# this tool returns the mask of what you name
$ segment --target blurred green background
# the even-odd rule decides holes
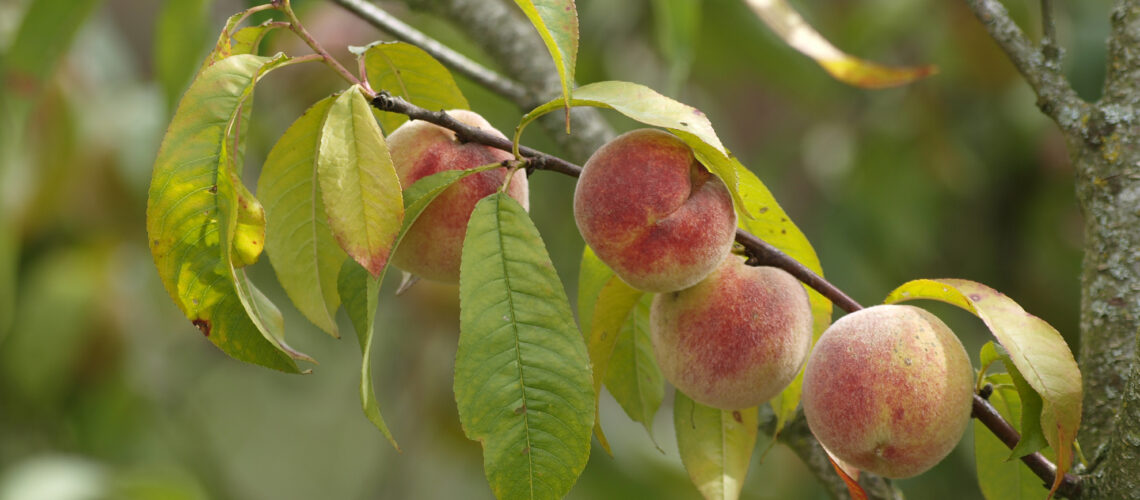
[[[462,436],[450,387],[458,324],[455,289],[422,283],[400,298],[382,291],[374,372],[381,405],[403,452],[395,452],[359,411],[359,350],[352,339],[330,340],[290,307],[264,258],[250,273],[285,312],[291,344],[321,361],[310,376],[288,376],[227,359],[183,318],[158,281],[145,241],[145,202],[152,160],[174,105],[227,16],[251,4],[232,0],[0,0],[0,51],[4,56],[0,162],[0,500],[119,498],[130,499],[489,498],[478,445]],[[580,82],[617,79],[641,82],[707,112],[727,147],[764,180],[815,245],[828,278],[864,304],[876,303],[897,285],[914,278],[960,277],[990,284],[1054,325],[1075,345],[1081,224],[1063,139],[1034,106],[1034,96],[960,1],[804,0],[795,4],[812,24],[842,49],[862,57],[890,64],[937,64],[940,74],[902,89],[867,91],[844,86],[782,43],[737,0],[698,1],[699,17],[686,13],[686,0],[578,0],[581,24]],[[604,395],[602,414],[615,454],[595,453],[571,498],[698,498],[677,457],[668,397],[651,437]],[[282,131],[312,102],[344,86],[329,70],[311,63],[274,72],[259,85],[246,173],[251,187],[265,154]],[[1069,74],[1082,97],[1097,98],[1103,72],[1109,1],[1061,2],[1058,20]],[[572,298],[582,244],[569,211],[574,180],[550,172],[532,176],[532,213]],[[762,435],[742,498],[826,498],[795,455],[778,445],[759,460],[767,441]],[[348,60],[346,47],[387,37],[326,0],[294,1],[303,21],[334,54]],[[911,498],[978,498],[969,432],[956,453],[922,477],[899,482]],[[494,65],[447,21],[408,11],[402,2],[382,2],[390,11],[478,60]],[[513,128],[522,111],[459,76],[472,106],[504,131]],[[959,333],[973,354],[988,337],[980,322],[960,311],[931,306]],[[1034,37],[1039,23],[1033,1],[1007,4]],[[262,51],[308,52],[287,32],[270,37]],[[526,142],[556,153],[553,142],[534,127]],[[20,27],[32,3],[49,22]],[[636,125],[608,113],[619,131]]]

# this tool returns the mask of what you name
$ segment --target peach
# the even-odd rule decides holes
[[[813,321],[808,295],[802,285],[788,273],[778,268],[747,266],[741,258],[730,254],[711,274],[694,286],[680,291],[660,294],[654,298],[650,313],[651,337],[658,364],[663,374],[678,390],[704,405],[731,410],[753,407],[763,403],[779,393],[794,379],[807,357],[811,344]]]
[[[974,373],[964,347],[950,329],[934,315],[917,307],[902,305],[879,305],[852,313],[838,320],[821,336],[806,366],[802,402],[807,424],[821,444],[839,458],[857,468],[890,478],[914,477],[934,466],[952,450],[965,431],[971,414]]]
[[[499,168],[465,177],[439,195],[423,212],[406,234],[392,257],[393,264],[410,273],[428,279],[448,283],[458,283],[461,251],[470,214],[478,200],[497,191],[506,180],[507,168]],[[442,171],[466,169],[514,159],[509,152],[476,143],[460,143],[452,131],[427,122],[414,120],[404,123],[387,137],[387,143],[399,180],[405,189],[420,179]],[[528,207],[528,184],[525,172],[521,170],[515,172],[507,192],[524,207]],[[448,114],[465,124],[503,136],[478,114],[465,110],[450,110]]]
[[[599,258],[613,269],[616,274],[634,288],[657,293],[680,290],[694,285],[717,267],[731,249],[736,227],[736,218],[730,194],[724,183],[705,169],[695,158],[691,149],[677,137],[661,130],[643,129],[622,134],[596,151],[586,163],[577,184],[573,205],[575,220],[582,236]]]

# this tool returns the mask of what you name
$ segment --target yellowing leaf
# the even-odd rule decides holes
[[[850,85],[866,88],[882,88],[903,85],[933,74],[937,69],[933,66],[907,67],[889,67],[853,57],[836,48],[809,25],[803,19],[785,0],[745,0],[750,8],[782,39],[793,48],[816,61],[835,78]]]
[[[551,54],[560,77],[563,93],[562,101],[566,107],[570,106],[571,89],[570,85],[574,78],[578,44],[578,18],[574,0],[514,0],[537,30]],[[569,132],[569,122],[567,117],[567,132]]]
[[[403,220],[404,212],[401,187],[381,131],[359,86],[353,86],[334,100],[323,125],[316,163],[320,188],[332,233],[342,248],[374,276],[379,276],[388,260]]]
[[[243,184],[239,182],[236,185],[237,206],[236,225],[232,245],[234,266],[239,268],[253,264],[257,261],[265,245],[266,229],[266,215],[263,206]]]
[[[924,280],[910,281],[890,293],[884,303],[892,303],[918,299],[931,299],[948,303],[969,311],[983,320],[1027,382],[1042,398],[1041,426],[1047,440],[1057,455],[1058,478],[1053,490],[1059,485],[1072,463],[1072,444],[1080,424],[1082,401],[1081,374],[1074,358],[1063,338],[1051,325],[1025,311],[1015,302],[1003,294],[979,283],[957,279]]]

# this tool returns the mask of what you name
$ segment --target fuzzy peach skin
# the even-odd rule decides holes
[[[458,283],[461,251],[470,214],[479,200],[495,192],[504,184],[507,168],[499,168],[466,177],[444,191],[427,207],[405,235],[392,258],[392,263],[405,271],[424,278],[447,283]],[[479,144],[458,142],[453,131],[423,121],[413,120],[404,123],[387,137],[387,144],[400,182],[405,189],[420,179],[442,171],[466,169],[514,159],[509,152]],[[515,173],[507,192],[525,208],[529,207],[527,178],[524,171],[520,170]],[[450,110],[449,114],[461,123],[503,136],[478,114],[465,110]]]
[[[805,371],[802,401],[807,423],[821,444],[839,458],[857,468],[890,478],[905,478],[920,474],[941,461],[954,447],[963,435],[971,414],[974,373],[965,349],[950,329],[934,315],[917,307],[902,305],[879,305],[848,314],[837,321],[824,333],[814,349]]]
[[[731,249],[736,227],[736,217],[729,192],[724,183],[705,169],[695,158],[690,148],[672,134],[655,129],[642,129],[623,134],[596,151],[586,163],[577,184],[573,205],[576,224],[585,241],[614,272],[635,289],[658,293],[680,290],[694,285],[717,267]]]
[[[651,337],[658,364],[663,374],[678,390],[704,405],[731,410],[749,408],[763,403],[779,393],[793,380],[803,365],[810,349],[813,320],[808,296],[802,285],[788,273],[778,268],[746,266],[742,258],[730,254],[715,271],[694,286],[680,291],[659,294],[654,298],[650,312]]]

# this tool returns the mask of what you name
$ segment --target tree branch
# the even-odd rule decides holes
[[[1060,62],[1062,53],[1056,42],[1052,27],[1051,0],[1043,0],[1043,20],[1046,24],[1043,46],[1039,51],[1009,16],[1008,12],[999,0],[966,0],[967,4],[1038,96],[1037,105],[1044,113],[1055,121],[1063,131],[1072,134],[1083,133],[1084,125],[1082,118],[1089,113],[1090,106],[1079,98],[1063,75]]]
[[[463,31],[501,66],[505,73],[512,75],[527,91],[528,101],[515,104],[526,112],[561,95],[562,88],[558,74],[548,50],[535,29],[513,4],[509,5],[500,0],[404,0],[414,8],[425,8],[453,22],[455,26]],[[555,142],[575,161],[583,162],[595,151],[613,137],[613,131],[597,110],[592,108],[574,108],[571,112],[573,135],[565,134],[565,123],[560,115],[550,114],[537,121]]]
[[[485,67],[448,47],[395,17],[377,6],[364,0],[332,0],[336,3],[377,28],[389,33],[397,39],[417,46],[447,66],[482,86],[506,98],[520,106],[531,103],[526,90],[518,83]]]
[[[823,295],[841,308],[849,312],[859,311],[863,307],[832,284],[775,247],[742,229],[737,229],[736,241],[745,247],[752,265],[767,265],[783,269]],[[405,114],[410,118],[423,120],[454,131],[461,141],[479,143],[507,151],[512,149],[511,141],[495,134],[461,123],[442,111],[430,111],[411,104],[401,98],[382,92],[371,102],[373,106],[383,111]],[[825,476],[832,469],[824,454],[821,462],[817,463],[821,449],[807,430],[803,433],[794,430],[807,424],[800,413],[788,426],[789,430],[782,441],[792,447],[826,483],[833,482]],[[973,415],[1012,449],[1020,438],[1011,425],[984,399],[975,395]],[[574,177],[580,176],[581,167],[566,160],[520,145],[520,152],[528,161],[528,170],[550,170]],[[1038,452],[1021,458],[1036,474],[1051,486],[1057,468]],[[1059,492],[1074,499],[1080,490],[1080,477],[1067,474]],[[846,492],[846,488],[840,480],[837,489],[829,487],[832,491]],[[868,479],[868,485],[874,486],[876,479]]]

